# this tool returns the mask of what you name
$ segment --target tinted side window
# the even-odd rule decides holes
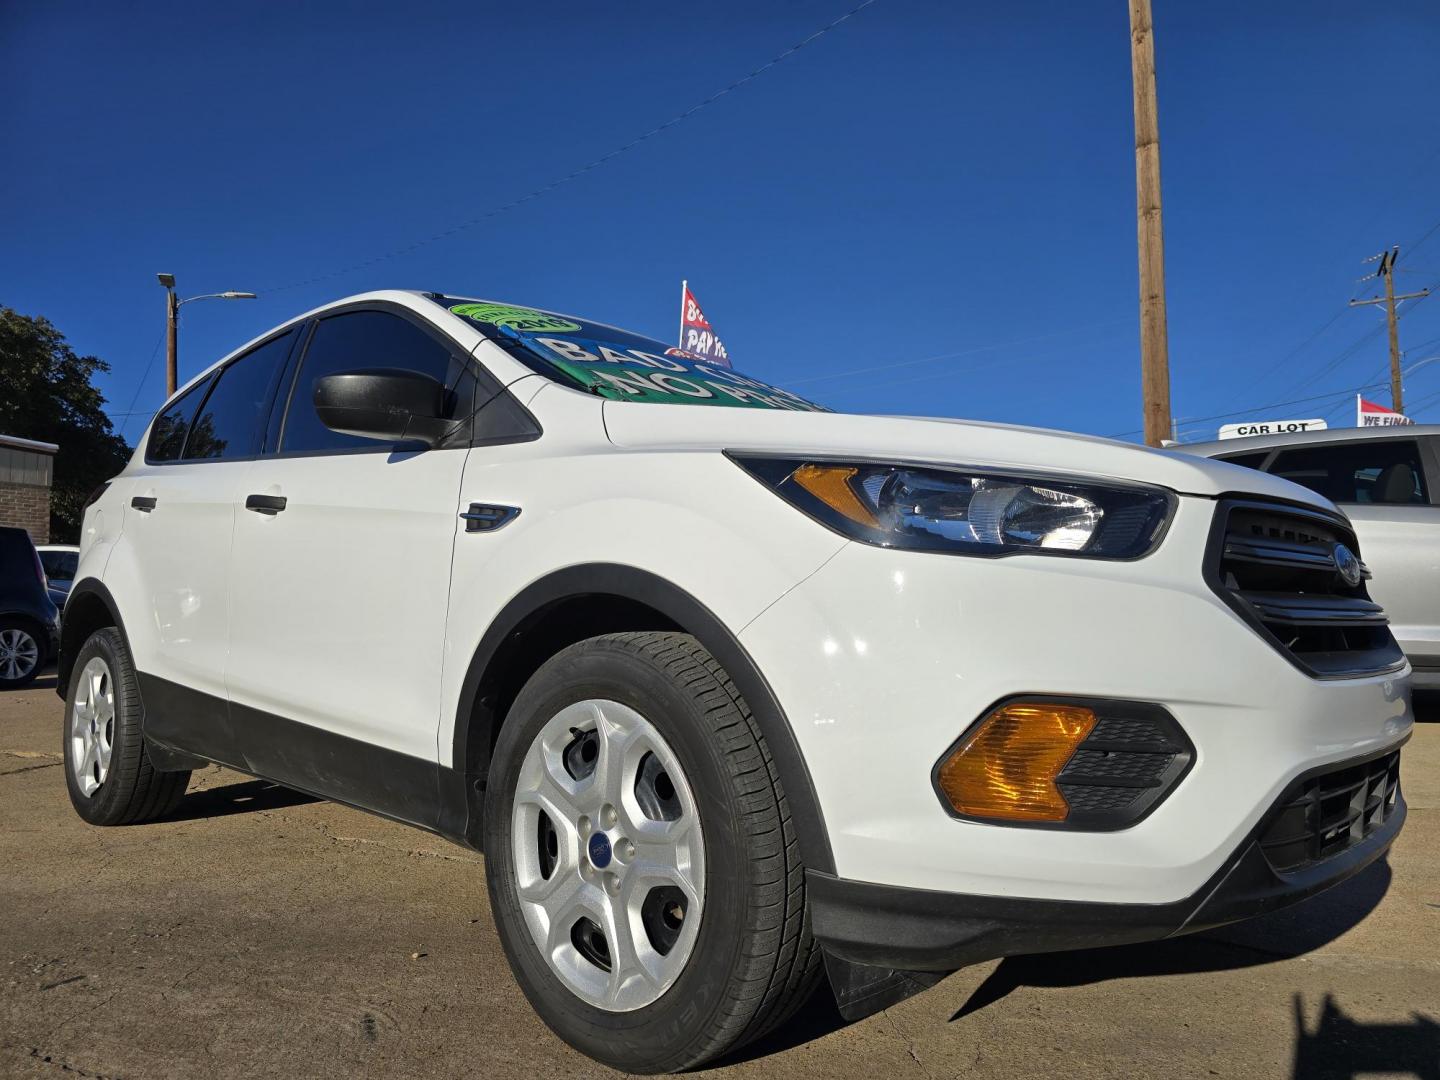
[[[254,453],[260,425],[267,413],[274,381],[291,345],[294,334],[293,330],[260,346],[229,364],[219,372],[214,388],[206,399],[192,427],[184,452],[184,460],[234,458]]]
[[[78,566],[78,553],[63,551],[41,551],[39,556],[47,577],[52,580],[68,581],[73,580]]]
[[[146,452],[146,461],[172,461],[180,459],[191,420],[213,379],[206,378],[182,395],[159,415],[152,426]]]
[[[452,349],[403,318],[384,311],[356,311],[325,318],[318,323],[300,365],[291,394],[280,445],[281,453],[314,452],[353,449],[385,450],[388,444],[333,431],[323,426],[312,404],[316,385],[322,377],[339,372],[370,368],[406,369],[428,375],[450,389],[448,416],[462,420],[470,411],[475,385],[463,357],[454,357]]]
[[[1317,491],[1338,503],[1424,504],[1428,501],[1418,444],[1412,440],[1386,439],[1365,443],[1317,445],[1281,451],[1271,466],[1269,472]]]

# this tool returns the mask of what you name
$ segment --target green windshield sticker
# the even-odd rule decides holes
[[[581,329],[580,324],[538,310],[486,302],[458,304],[448,309],[454,314],[476,321],[530,333],[566,333]]]

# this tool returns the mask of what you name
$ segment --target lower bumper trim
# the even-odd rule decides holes
[[[1165,904],[1099,903],[960,894],[907,888],[844,879],[813,871],[806,872],[814,935],[829,955],[854,963],[916,971],[947,971],[1002,956],[1079,949],[1155,940],[1236,922],[1291,905],[1353,877],[1387,853],[1407,814],[1402,794],[1397,792],[1395,810],[1383,824],[1354,847],[1293,873],[1279,874],[1266,861],[1256,835],[1252,835],[1214,877],[1188,898]]]

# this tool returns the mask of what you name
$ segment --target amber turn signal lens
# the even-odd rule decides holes
[[[1096,722],[1095,712],[1084,707],[1035,703],[1013,703],[995,710],[942,762],[937,775],[938,784],[956,812],[965,816],[1006,821],[1060,822],[1068,816],[1069,807],[1054,781]]]
[[[879,523],[873,512],[859,497],[849,482],[859,471],[856,467],[804,464],[794,470],[791,478],[796,484],[842,515],[859,524],[870,527],[878,527]]]

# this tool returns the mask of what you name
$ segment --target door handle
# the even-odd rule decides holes
[[[251,494],[246,497],[245,509],[272,516],[286,509],[287,501],[286,497],[258,494]]]
[[[148,496],[136,496],[131,499],[131,507],[142,512],[148,513],[154,510],[157,504],[157,498]]]

